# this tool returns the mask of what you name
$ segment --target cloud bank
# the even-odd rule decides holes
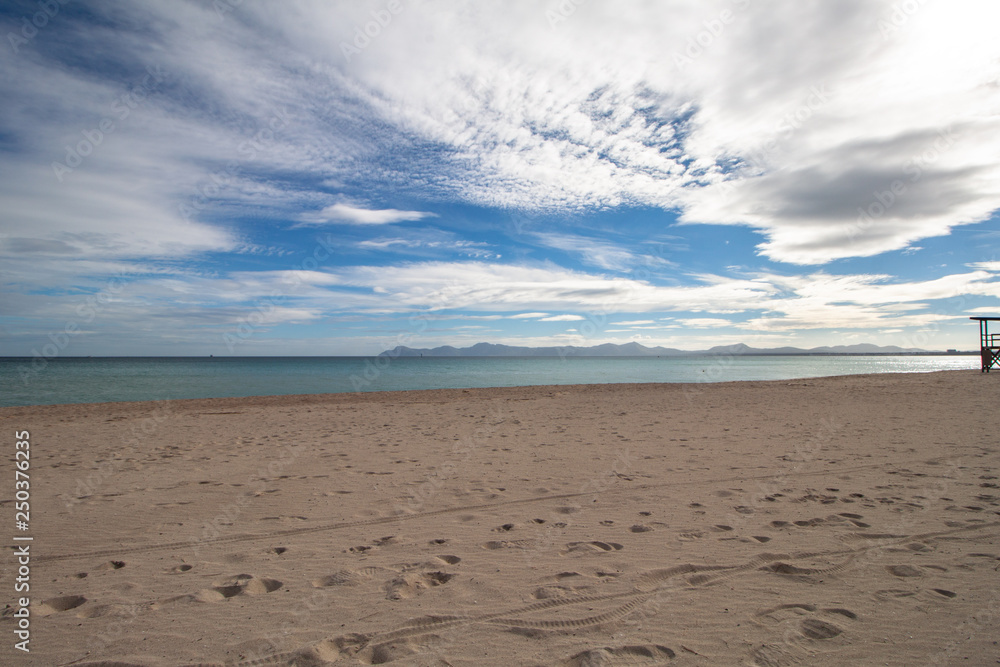
[[[996,237],[981,233],[962,247],[957,234],[994,218],[1000,204],[1000,42],[994,38],[1000,4],[985,0],[934,2],[784,0],[776,4],[733,0],[614,3],[513,1],[500,5],[408,0],[348,3],[178,2],[141,4],[109,0],[69,3],[31,38],[17,37],[38,3],[12,1],[0,13],[5,55],[0,61],[0,93],[7,102],[0,123],[0,275],[7,295],[5,330],[39,336],[121,275],[130,287],[105,305],[107,327],[141,332],[144,314],[194,332],[200,322],[224,327],[286,274],[311,275],[269,313],[268,325],[426,310],[524,312],[554,325],[615,300],[623,313],[684,313],[670,325],[772,332],[930,326],[965,309],[989,309],[996,299]],[[909,251],[912,262],[877,271],[864,258],[900,260],[897,251]],[[670,239],[670,253],[652,254],[649,245]],[[934,300],[966,298],[943,313]],[[320,231],[335,230],[338,242],[325,246]],[[141,336],[153,345],[168,327]]]

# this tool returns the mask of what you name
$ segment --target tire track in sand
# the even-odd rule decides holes
[[[297,660],[332,661],[340,657],[353,656],[370,663],[400,642],[406,644],[423,635],[438,637],[434,633],[474,624],[488,624],[512,630],[557,632],[578,630],[620,620],[633,613],[653,597],[674,591],[697,589],[753,572],[764,572],[778,575],[833,574],[846,570],[861,556],[870,551],[918,539],[925,541],[946,538],[959,533],[1000,527],[1000,521],[917,535],[901,535],[876,541],[862,539],[863,545],[853,549],[840,549],[823,552],[777,553],[762,553],[739,565],[709,565],[685,564],[641,573],[630,590],[600,595],[574,595],[546,600],[500,611],[473,615],[429,615],[416,618],[392,630],[369,633],[355,633],[329,638],[297,649],[247,661],[226,662],[227,667],[265,667],[269,665],[292,664]],[[560,608],[571,608],[576,605],[606,605],[605,609],[595,614],[573,618],[557,618],[551,613]],[[825,638],[831,635],[832,624],[823,620],[807,619],[800,628],[807,638]],[[788,561],[809,560],[837,555],[846,556],[843,561],[824,568],[806,568],[796,566]],[[539,612],[551,612],[538,619],[525,618]],[[838,609],[826,610],[848,616],[848,612]],[[763,612],[771,615],[785,606]]]
[[[145,545],[109,547],[91,551],[40,555],[35,558],[38,562],[47,562],[96,557],[104,557],[134,553],[143,553],[162,550],[179,549],[278,539],[301,535],[359,527],[410,521],[454,513],[501,508],[557,500],[596,496],[691,485],[720,484],[764,480],[778,478],[786,479],[849,473],[869,469],[883,467],[890,464],[869,464],[833,470],[827,469],[797,473],[782,472],[771,474],[747,476],[732,476],[710,480],[665,482],[661,483],[623,486],[600,490],[540,496],[473,505],[454,506],[417,513],[340,522],[260,533],[229,535],[206,540],[187,540]]]

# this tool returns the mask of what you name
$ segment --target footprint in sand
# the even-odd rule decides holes
[[[823,570],[812,568],[805,568],[796,566],[789,563],[779,561],[774,563],[770,563],[760,568],[761,570],[785,575],[809,575],[822,573]]]
[[[378,665],[392,662],[432,650],[445,641],[440,636],[433,634],[428,634],[415,638],[411,638],[378,644],[364,649],[355,656],[363,664]]]
[[[862,515],[851,513],[841,513],[835,516],[843,517],[847,519],[857,527],[867,528],[871,525],[860,520],[864,518]]]
[[[790,646],[785,645],[771,642],[773,643],[765,643],[751,651],[750,658],[748,664],[754,667],[790,667],[794,665],[802,664],[802,656],[795,653]]]
[[[900,601],[910,599],[927,602],[942,602],[954,599],[959,594],[948,589],[937,588],[922,589],[918,588],[910,589],[883,589],[875,591],[872,595],[878,602]]]
[[[991,553],[986,553],[974,552],[966,554],[970,558],[979,558],[991,560],[996,560],[1000,561],[1000,555],[995,554]]]
[[[761,625],[769,626],[778,631],[787,642],[797,639],[803,642],[823,641],[832,639],[842,634],[854,622],[858,620],[858,615],[848,609],[836,607],[822,608],[812,604],[792,603],[777,606],[757,613],[755,617]]]
[[[125,567],[126,563],[123,561],[111,560],[113,561],[108,561],[97,567],[96,570],[102,571],[111,570],[117,570]]]
[[[908,565],[890,565],[885,567],[889,573],[897,577],[905,578],[908,577],[918,577],[922,576],[922,572],[916,567]]]
[[[956,592],[945,589],[933,588],[928,591],[944,598],[952,599],[958,596]]]
[[[562,667],[589,667],[593,665],[598,665],[612,667],[659,665],[676,657],[676,652],[668,647],[660,645],[648,644],[644,645],[631,645],[615,647],[606,647],[591,649],[575,654],[567,660],[558,664]]]
[[[520,540],[496,540],[488,541],[482,544],[482,548],[489,550],[495,550],[512,548],[521,549],[525,549],[540,543],[539,541],[527,539],[522,539]]]
[[[792,522],[795,526],[802,527],[811,527],[819,525],[825,522],[824,519],[818,517],[807,520],[800,520]]]
[[[336,586],[353,586],[380,576],[393,575],[398,574],[398,570],[375,566],[370,566],[353,570],[345,569],[338,570],[328,575],[315,579],[310,582],[313,587],[320,588]]]
[[[618,551],[624,548],[621,544],[612,542],[594,541],[588,542],[571,542],[566,544],[564,549],[560,550],[560,555],[565,555],[569,553],[584,552],[607,552]]]
[[[95,568],[96,571],[113,571],[126,567],[125,561],[108,561]],[[79,579],[87,578],[90,574],[87,572],[77,572],[74,576]]]
[[[32,612],[38,616],[46,616],[61,612],[67,611],[79,607],[87,602],[87,598],[79,595],[69,595],[44,600],[38,605],[32,605]]]
[[[408,599],[416,596],[426,589],[435,587],[445,584],[457,575],[440,571],[404,574],[394,578],[385,585],[386,598],[390,600]]]
[[[369,578],[356,571],[350,570],[339,570],[331,574],[312,580],[311,585],[317,588],[321,588],[335,586],[354,586]]]
[[[391,535],[382,537],[376,540],[370,545],[362,545],[354,546],[342,551],[342,553],[364,553],[375,548],[394,544],[398,541],[395,536]],[[439,543],[435,539],[432,543]]]
[[[864,528],[870,527],[870,524],[860,521],[863,517],[862,515],[850,513],[831,514],[824,518],[818,517],[793,521],[775,520],[770,523],[771,527],[780,529],[797,527],[800,528],[810,528],[830,524],[835,524],[849,522],[857,527]]]
[[[531,598],[539,600],[559,598],[592,588],[593,578],[585,576],[578,572],[572,571],[565,571],[551,577],[555,582],[538,587],[531,594]]]
[[[274,592],[283,586],[283,582],[268,578],[261,578],[248,574],[239,574],[234,577],[217,583],[211,588],[202,590],[194,595],[194,599],[203,602],[217,602],[240,595],[259,595]]]
[[[124,618],[133,618],[137,612],[138,605],[108,604],[93,604],[82,608],[76,614],[77,617],[83,619],[91,619],[109,616],[118,616]]]
[[[531,599],[544,600],[564,597],[578,592],[590,588],[589,586],[546,585],[535,589],[530,595]]]
[[[919,591],[919,589],[908,590],[906,589],[881,589],[876,591],[872,594],[875,599],[881,602],[909,598],[915,596]]]

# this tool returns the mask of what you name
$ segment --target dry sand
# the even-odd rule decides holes
[[[0,410],[10,463],[0,493],[12,527],[14,431],[31,431],[30,655],[14,649],[17,562],[10,548],[3,561],[4,614],[0,664],[79,666],[392,664],[397,665],[985,665],[1000,660],[1000,492],[997,413],[1000,376],[959,371],[925,374],[854,376],[795,381],[698,384],[564,386],[7,408]]]

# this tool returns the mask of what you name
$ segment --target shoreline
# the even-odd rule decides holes
[[[0,409],[9,430],[31,431],[31,655],[0,646],[0,662],[161,667],[196,663],[232,667],[259,665],[582,665],[849,664],[929,664],[967,657],[972,665],[995,659],[1000,626],[1000,596],[994,585],[1000,562],[1000,452],[992,420],[996,396],[966,370],[757,381],[559,385],[35,406]],[[9,482],[0,499],[11,504],[14,492]],[[19,567],[7,549],[3,568]]]
[[[228,355],[183,355],[161,356],[152,355],[136,356],[125,355],[117,356],[90,355],[86,356],[74,356],[70,355],[46,358],[46,362],[57,362],[61,360],[109,360],[113,359],[128,360],[138,359],[161,360],[201,360],[212,359],[223,360],[286,359],[375,359],[385,357],[396,359],[498,359],[506,358],[527,359],[627,359],[672,358],[682,359],[697,358],[715,358],[725,354],[743,357],[822,356],[862,357],[931,356],[979,356],[980,352],[975,350],[964,350],[946,351],[925,350],[912,352],[735,352],[684,351],[680,354],[659,355],[655,354],[637,355],[529,355],[504,354],[488,355],[449,355],[443,354],[425,355],[392,355],[389,350],[373,355],[252,355],[248,356]],[[37,356],[9,356],[0,356],[0,362],[31,361],[45,357]]]
[[[0,364],[0,374],[9,387],[0,400],[0,405],[89,403],[191,398],[419,390],[424,389],[598,383],[646,383],[784,379],[855,374],[971,369],[979,365],[976,357],[853,356],[841,357],[819,356],[803,357],[707,357],[698,359],[662,358],[580,358],[572,362],[553,358],[481,358],[381,361],[339,358],[314,360],[281,358],[277,359],[184,360],[93,360],[65,361],[23,376],[17,364]]]
[[[242,402],[259,402],[263,404],[279,404],[284,400],[294,404],[306,400],[320,401],[333,400],[333,397],[368,397],[372,401],[384,400],[380,397],[439,392],[443,395],[503,391],[543,390],[548,391],[557,390],[564,391],[603,387],[686,387],[713,385],[745,385],[757,383],[779,384],[813,380],[836,380],[846,378],[904,377],[913,375],[958,374],[989,376],[991,374],[969,369],[945,370],[875,373],[865,373],[764,380],[718,380],[698,382],[643,382],[530,385],[386,390],[291,394],[268,394],[237,397],[184,398],[129,401],[105,401],[91,402],[0,406],[0,418],[10,411],[49,408],[70,408],[76,406],[109,406],[120,405],[151,406],[165,403],[178,404],[193,402],[212,402],[216,404],[232,406]]]

